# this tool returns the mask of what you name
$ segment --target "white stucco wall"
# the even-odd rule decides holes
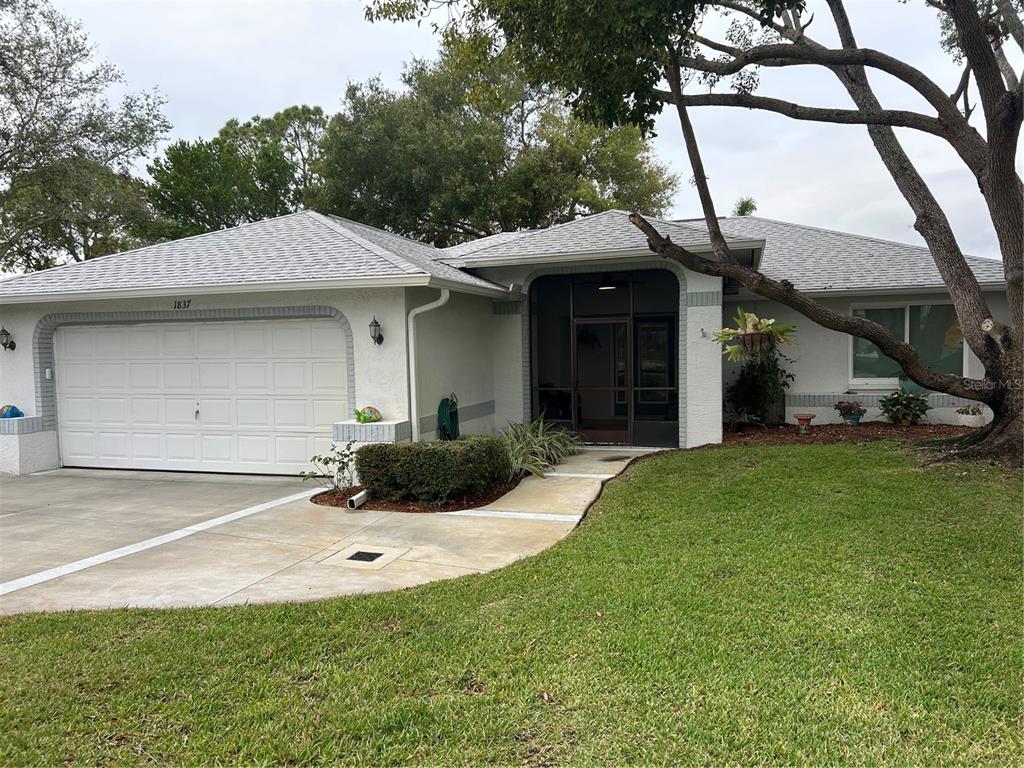
[[[844,396],[848,399],[857,399],[856,394],[869,395],[887,394],[890,390],[855,387],[851,381],[851,337],[816,324],[794,310],[779,303],[765,300],[738,299],[730,297],[724,307],[723,325],[732,325],[737,307],[796,326],[793,345],[781,347],[781,351],[792,360],[785,363],[785,367],[796,376],[789,389],[789,396],[814,394]],[[948,294],[935,293],[889,296],[865,295],[845,295],[839,298],[819,299],[821,303],[838,312],[850,313],[853,307],[873,304],[877,306],[925,303],[949,303]],[[787,407],[787,421],[793,424],[792,414],[797,411],[817,413],[814,423],[840,423],[841,419],[831,406],[813,406],[799,405]],[[926,416],[925,423],[956,423],[960,421],[955,407],[932,408]],[[1009,321],[1009,309],[1005,293],[986,293],[991,310],[997,319]],[[980,377],[985,372],[978,358],[968,348],[966,370],[968,376]],[[725,385],[734,378],[740,365],[723,359],[723,376]],[[881,420],[881,410],[870,406],[862,420]]]
[[[694,447],[705,444],[722,442],[722,381],[721,348],[712,338],[713,333],[722,327],[722,308],[721,304],[699,305],[687,306],[685,379],[686,385],[685,401],[681,395],[680,408],[685,403],[687,423],[687,434],[686,447]],[[694,295],[721,293],[721,279],[694,273],[687,273],[687,293]]]
[[[39,304],[10,304],[0,307],[0,321],[13,335],[18,348],[0,353],[0,402],[18,405],[28,416],[39,415],[40,404],[36,398],[33,340],[36,326],[44,316],[56,313],[102,313],[144,311],[173,311],[176,298],[191,298],[189,310],[179,310],[183,319],[189,319],[189,313],[199,310],[281,307],[325,306],[337,309],[347,318],[352,329],[353,359],[345,362],[354,368],[355,395],[357,406],[373,405],[380,409],[386,419],[408,419],[408,388],[405,327],[406,297],[402,288],[326,291],[295,291],[137,299],[58,302]],[[367,326],[375,315],[381,324],[385,342],[379,346],[373,344]],[[32,438],[24,449],[34,455],[44,448],[46,438]],[[47,450],[55,454],[56,441],[54,436]],[[49,462],[56,465],[56,455]]]
[[[434,439],[436,435],[436,415],[440,400],[453,392],[457,395],[460,409],[460,429],[463,434],[490,434],[495,430],[494,403],[493,339],[491,299],[452,292],[446,305],[418,315],[415,319],[417,352],[417,398],[422,440]],[[439,290],[415,288],[407,291],[407,303],[410,310],[436,300],[439,295]]]
[[[495,409],[494,422],[497,429],[501,429],[511,422],[521,422],[530,417],[528,413],[524,414],[523,405],[524,400],[523,379],[523,352],[521,318],[520,314],[493,316],[490,352],[493,378]],[[526,309],[524,304],[520,311]]]

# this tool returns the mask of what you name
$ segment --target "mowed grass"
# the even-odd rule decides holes
[[[165,611],[135,610],[12,617],[0,620],[0,763],[482,764],[822,764],[1018,764],[1022,761],[1022,475],[989,468],[921,467],[897,445],[877,444],[724,448],[665,454],[640,462],[608,487],[579,530],[553,549],[498,572],[392,593],[307,604]]]

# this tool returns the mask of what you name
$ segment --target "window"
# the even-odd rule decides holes
[[[894,379],[899,377],[901,370],[899,364],[887,357],[872,342],[853,336],[853,379]],[[876,322],[899,339],[905,338],[905,308],[865,308],[854,310],[854,315]]]
[[[855,308],[852,314],[876,322],[898,338],[910,343],[918,352],[929,367],[944,373],[963,374],[964,354],[962,335],[953,305],[947,304],[885,307],[871,307]],[[902,371],[898,363],[887,357],[871,342],[855,337],[852,341],[852,378],[856,384],[894,386]]]
[[[963,337],[953,305],[921,305],[909,307],[909,342],[919,353],[928,366],[942,373],[963,374]]]

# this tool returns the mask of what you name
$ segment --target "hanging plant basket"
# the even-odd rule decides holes
[[[775,338],[772,333],[764,332],[752,332],[750,333],[740,333],[735,336],[735,341],[743,357],[750,359],[762,359],[768,355],[772,350],[774,346]]]

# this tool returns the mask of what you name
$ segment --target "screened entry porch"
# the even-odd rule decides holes
[[[641,270],[637,271],[545,276],[534,280],[530,287],[530,346],[532,415],[567,425],[581,433],[587,442],[672,448],[679,445],[679,281],[669,270]]]

